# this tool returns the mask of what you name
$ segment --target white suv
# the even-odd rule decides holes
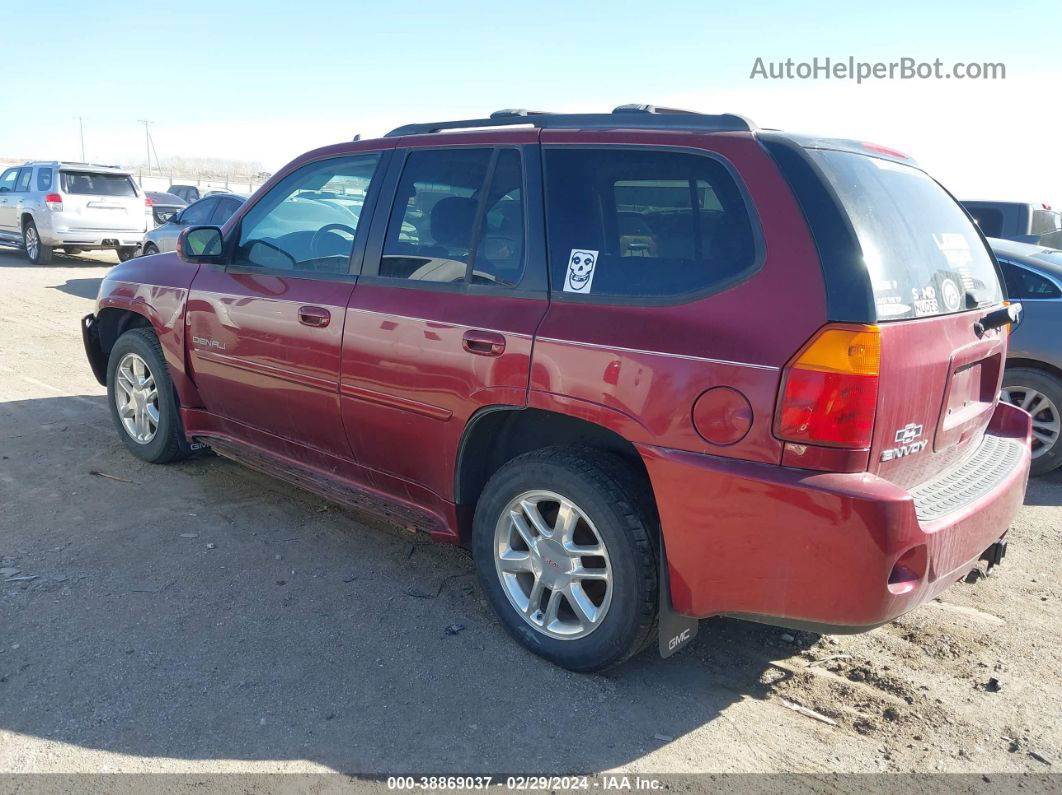
[[[55,247],[72,255],[88,249],[115,249],[122,261],[134,256],[146,230],[153,227],[151,203],[129,172],[113,167],[81,163],[52,161],[48,162],[31,162],[4,170],[0,177],[0,243],[23,246],[33,264],[44,265],[50,263]]]

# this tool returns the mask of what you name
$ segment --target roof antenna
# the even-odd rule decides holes
[[[361,134],[355,134],[352,140],[354,142],[360,141],[361,139]]]

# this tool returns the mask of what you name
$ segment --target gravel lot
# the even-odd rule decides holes
[[[576,676],[536,659],[508,639],[476,589],[469,555],[409,530],[376,525],[323,500],[215,457],[162,468],[140,463],[125,451],[110,422],[104,395],[85,362],[78,328],[114,255],[58,257],[53,267],[34,268],[17,252],[0,253],[0,730],[0,772],[159,771],[523,772],[870,771],[1058,772],[1062,763],[1062,600],[1059,586],[1062,473],[1034,482],[1011,534],[1009,557],[993,576],[954,586],[941,599],[890,625],[861,636],[822,637],[722,619],[704,622],[693,648],[666,662],[647,654],[603,676]],[[815,710],[833,723],[816,720],[790,706]]]

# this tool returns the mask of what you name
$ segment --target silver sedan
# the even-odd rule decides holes
[[[140,252],[141,255],[150,255],[162,252],[171,252],[175,250],[178,236],[183,229],[190,226],[207,225],[222,226],[246,200],[245,196],[234,194],[214,194],[192,203],[173,216],[170,220],[145,234]]]

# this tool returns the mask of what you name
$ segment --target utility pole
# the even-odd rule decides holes
[[[79,124],[80,143],[81,149],[81,154],[82,162],[86,162],[84,139],[83,126],[83,120],[81,116],[78,116]]]
[[[149,129],[149,125],[155,122],[146,120],[138,120],[138,122],[144,124],[145,128],[146,163],[147,172],[150,173],[150,162],[151,142]]]

